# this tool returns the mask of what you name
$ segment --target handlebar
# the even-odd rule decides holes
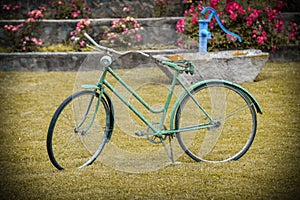
[[[188,60],[169,61],[163,61],[156,59],[155,59],[156,61],[175,69],[177,71],[181,73],[185,72],[188,73],[193,74],[194,72],[194,67],[191,62],[187,61]],[[94,45],[101,50],[102,50],[119,55],[123,55],[130,52],[131,51],[124,52],[120,52],[115,50],[111,48],[105,47],[101,45],[100,45],[94,40],[86,33],[84,33],[84,36]],[[112,61],[107,58],[107,56],[105,56],[100,60],[101,64],[105,66],[109,65]],[[147,57],[151,57],[151,55],[149,55],[141,51],[137,51],[137,52],[142,54]]]
[[[132,52],[130,51],[122,52],[114,50],[114,49],[106,47],[103,46],[98,44],[94,39],[92,39],[90,35],[86,33],[84,33],[84,36],[94,45],[99,49],[101,50],[108,51],[106,52],[117,54],[118,56],[123,55],[127,53]],[[147,57],[151,56],[141,51],[136,51],[142,54]]]

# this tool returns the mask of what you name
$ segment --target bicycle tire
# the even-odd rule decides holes
[[[47,140],[47,151],[51,162],[59,170],[71,168],[81,168],[89,165],[93,163],[99,155],[104,147],[105,143],[109,140],[112,129],[111,112],[110,108],[105,99],[101,98],[96,116],[92,125],[90,123],[93,118],[94,112],[96,108],[96,104],[99,95],[94,91],[85,90],[76,93],[70,96],[65,100],[62,103],[57,109],[52,118],[48,129]],[[81,123],[80,127],[77,126]]]
[[[215,162],[225,162],[241,158],[249,149],[255,137],[257,125],[257,120],[255,108],[253,102],[248,98],[247,94],[238,88],[231,85],[225,82],[218,81],[201,84],[190,92],[196,100],[201,104],[208,114],[212,117],[214,121],[220,124],[214,128],[204,128],[199,130],[177,133],[176,136],[181,147],[185,152],[189,156],[196,161]],[[189,94],[186,94],[180,103],[175,116],[175,130],[184,127],[192,126],[197,124],[206,123],[210,121],[204,114],[204,112],[198,107]]]

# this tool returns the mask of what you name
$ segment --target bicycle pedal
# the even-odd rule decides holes
[[[141,131],[138,131],[134,134],[137,136],[145,136],[146,134],[145,133]]]

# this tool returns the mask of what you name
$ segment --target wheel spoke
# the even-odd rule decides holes
[[[248,104],[241,106],[238,108],[237,108],[225,116],[225,120],[229,119],[230,118],[236,114],[245,110],[249,108],[249,106],[253,106],[253,103],[249,104],[248,106]]]

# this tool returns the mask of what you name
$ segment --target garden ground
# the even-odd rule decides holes
[[[72,92],[76,72],[0,72],[0,98],[1,112],[0,119],[1,123],[0,136],[0,199],[7,199],[300,199],[299,181],[300,169],[300,126],[299,122],[300,106],[300,63],[267,63],[255,82],[242,84],[257,98],[265,114],[258,116],[258,132],[253,144],[247,154],[238,161],[218,164],[198,163],[188,159],[180,165],[170,165],[160,170],[146,173],[128,173],[114,170],[96,162],[92,165],[83,169],[59,171],[52,166],[48,158],[46,150],[46,136],[48,125],[54,111],[59,103]]]

